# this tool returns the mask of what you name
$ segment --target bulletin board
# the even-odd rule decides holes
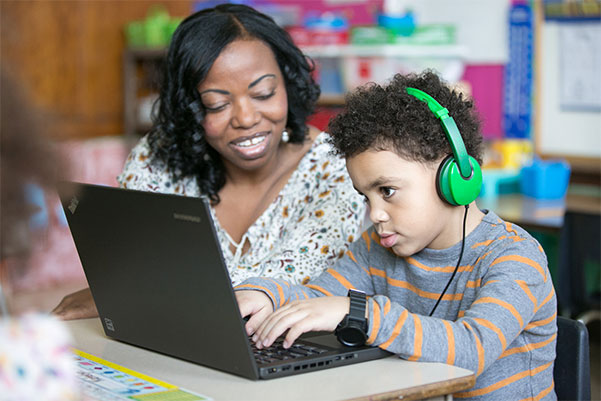
[[[566,158],[572,165],[573,169],[599,170],[601,165],[601,19],[581,18],[558,19],[545,18],[544,10],[538,9],[537,13],[536,92],[535,148],[537,153],[545,157],[557,157]]]

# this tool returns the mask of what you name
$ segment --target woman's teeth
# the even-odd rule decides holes
[[[265,140],[265,136],[259,136],[261,137],[257,137],[238,143],[237,146],[244,147],[249,147],[260,143],[264,141]]]

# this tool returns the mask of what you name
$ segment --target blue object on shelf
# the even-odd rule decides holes
[[[531,129],[533,67],[532,63],[534,34],[532,8],[527,4],[516,4],[511,7],[509,15],[509,61],[505,68],[503,124],[506,138],[529,138]]]
[[[565,196],[568,186],[571,169],[569,164],[564,160],[552,160],[548,161],[535,159],[531,165],[523,167],[521,171],[520,184],[521,191],[524,195],[539,199],[559,199]]]
[[[398,15],[379,14],[377,19],[378,21],[378,25],[382,27],[391,29],[395,34],[404,36],[408,36],[412,34],[415,29],[416,25],[414,17],[412,12],[408,10],[408,12],[402,15]]]
[[[497,169],[485,168],[481,170],[483,175],[482,189],[479,197],[491,199],[495,198],[501,194],[520,192],[519,186],[520,178],[520,173],[519,169]]]
[[[318,13],[316,12],[309,12],[304,19],[303,26],[308,29],[318,29],[336,31],[345,31],[349,29],[349,24],[347,18],[340,14],[331,12]]]

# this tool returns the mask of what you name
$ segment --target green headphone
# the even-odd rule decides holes
[[[482,173],[481,168],[477,161],[467,153],[466,148],[454,119],[448,114],[448,110],[440,105],[436,100],[426,93],[415,88],[407,87],[406,92],[421,101],[425,102],[436,117],[440,120],[452,149],[452,154],[446,157],[441,163],[438,170],[436,180],[436,187],[438,194],[442,200],[452,205],[467,205],[477,198],[481,190],[482,182]]]

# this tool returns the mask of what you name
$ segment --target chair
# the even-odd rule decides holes
[[[554,368],[554,373],[555,391],[559,400],[591,400],[588,330],[582,322],[559,316],[557,319],[558,330],[556,346],[556,358]]]
[[[599,273],[590,276],[590,271],[587,275],[587,264],[598,267],[601,263],[601,252],[599,244],[601,243],[601,214],[567,210],[565,214],[560,237],[560,245],[558,273],[558,279],[556,285],[559,306],[561,315],[577,319],[587,324],[600,317],[600,296],[598,284],[593,285],[594,289],[586,289],[593,282]]]

